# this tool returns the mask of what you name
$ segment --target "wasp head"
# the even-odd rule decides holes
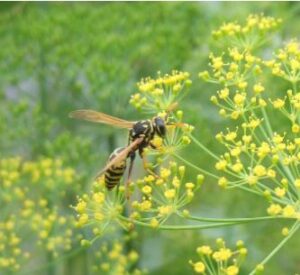
[[[163,137],[166,135],[166,128],[165,121],[160,117],[155,117],[154,120],[154,127],[155,131],[158,136]]]

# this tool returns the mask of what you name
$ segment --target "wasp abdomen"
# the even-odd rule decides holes
[[[119,184],[121,178],[124,174],[126,167],[126,158],[111,166],[105,173],[105,184],[107,188],[107,189],[111,190],[112,189],[117,185]],[[110,155],[109,160],[110,161],[117,157],[119,153],[120,153],[126,148],[122,147],[120,148],[118,148]]]

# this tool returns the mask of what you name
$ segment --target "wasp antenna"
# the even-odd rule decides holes
[[[170,112],[171,112],[175,109],[177,108],[178,104],[177,100],[176,102],[174,102],[168,106],[167,110],[165,111]]]

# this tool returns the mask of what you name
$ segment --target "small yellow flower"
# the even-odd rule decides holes
[[[228,267],[227,266],[225,273],[226,271],[226,275],[237,275],[239,273],[239,269],[236,265],[232,265]]]
[[[81,200],[82,201],[79,201],[75,208],[76,211],[81,214],[82,213],[84,213],[86,209],[87,205],[87,204],[86,202]]]
[[[164,193],[164,196],[168,199],[173,199],[174,198],[176,194],[176,190],[174,189],[168,189],[170,190],[166,190]]]
[[[300,126],[299,125],[295,123],[295,124],[292,125],[292,132],[295,133],[299,133],[300,129]]]
[[[152,175],[147,175],[149,176],[144,177],[144,182],[147,183],[152,183],[155,179],[156,178]]]
[[[259,177],[265,176],[267,171],[265,167],[262,165],[256,165],[253,170],[254,174]]]
[[[140,206],[140,210],[143,211],[147,211],[151,209],[152,205],[151,201],[149,200],[143,200],[145,201],[141,202]]]
[[[152,228],[157,228],[159,226],[159,222],[156,218],[152,218],[150,221],[150,224]]]
[[[267,210],[268,214],[272,216],[275,216],[281,213],[282,209],[282,207],[278,204],[271,204]]]
[[[161,216],[165,216],[171,214],[173,210],[172,206],[166,205],[164,206],[162,206],[158,208],[159,212],[159,213]]]
[[[205,246],[207,245],[199,247],[197,249],[197,253],[201,255],[201,254],[206,255],[211,255],[213,251],[212,250],[210,246]]]
[[[142,192],[147,195],[151,194],[152,190],[151,186],[147,185],[142,188]]]
[[[277,187],[276,189],[275,187],[275,192],[276,196],[280,197],[280,198],[284,197],[286,193],[286,189]]]
[[[194,183],[190,182],[186,183],[185,186],[186,188],[191,190],[194,189],[195,185]]]
[[[199,261],[200,262],[196,262],[194,265],[194,271],[197,273],[204,273],[205,271],[205,264],[204,266],[203,262]]]
[[[227,161],[223,159],[223,160],[218,161],[215,166],[216,169],[219,170],[225,170],[227,165]]]
[[[255,94],[259,94],[263,92],[265,89],[262,85],[261,83],[257,83],[259,84],[255,84],[253,88],[253,90]]]
[[[243,170],[243,166],[241,162],[235,162],[237,163],[233,164],[231,168],[234,172],[239,173]]]
[[[81,226],[85,225],[88,221],[89,219],[87,214],[83,214],[81,215],[80,216],[78,221],[78,225]]]
[[[235,104],[239,106],[244,104],[246,97],[244,94],[237,93],[234,97],[233,99]]]
[[[223,66],[223,62],[222,57],[212,57],[211,62],[212,60],[212,65],[213,69],[217,71],[221,69]]]
[[[235,132],[230,132],[225,135],[225,140],[228,141],[234,141],[237,136],[237,133]]]
[[[213,253],[213,257],[217,262],[222,261],[227,261],[232,255],[232,253],[230,249],[226,248],[220,248],[219,251],[217,251]]]
[[[161,168],[160,173],[160,175],[162,179],[166,179],[170,176],[171,172],[170,170],[165,168]]]
[[[284,217],[290,218],[295,216],[296,215],[296,211],[294,206],[292,205],[288,205],[284,207],[282,213]]]
[[[219,91],[219,98],[224,99],[226,99],[229,95],[229,89],[227,88],[225,88]]]
[[[218,185],[223,188],[226,188],[228,183],[228,181],[225,177],[221,177],[218,181]]]
[[[284,105],[284,100],[283,100],[279,98],[275,100],[272,102],[272,103],[275,109],[281,109]]]
[[[287,236],[289,233],[289,229],[286,227],[285,226],[282,230],[282,234],[283,236]]]
[[[257,176],[252,175],[248,175],[246,179],[249,184],[249,185],[253,185],[257,184],[258,180]]]

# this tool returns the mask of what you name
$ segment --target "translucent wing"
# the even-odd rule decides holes
[[[85,120],[98,123],[102,123],[122,128],[132,128],[135,122],[125,120],[115,117],[99,112],[96,111],[83,109],[84,110],[77,110],[70,113],[69,116],[71,118]]]
[[[142,137],[135,140],[131,143],[122,151],[114,158],[110,161],[107,164],[101,171],[97,174],[96,179],[100,177],[102,175],[111,167],[119,162],[120,162],[127,158],[128,154],[133,150],[135,150],[135,146],[136,147],[142,142],[144,138]]]

